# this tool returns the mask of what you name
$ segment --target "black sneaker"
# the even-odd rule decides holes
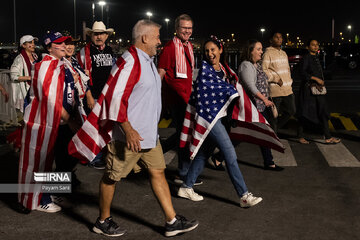
[[[104,222],[105,223],[100,223],[99,219],[98,217],[94,225],[93,230],[96,233],[101,234],[107,236],[115,237],[124,235],[126,231],[122,229],[113,221],[111,216],[107,218],[106,218]]]
[[[92,162],[88,163],[88,165],[91,169],[92,168],[96,169],[101,170],[105,169],[106,165],[106,162],[102,160],[93,160]]]
[[[198,221],[196,220],[188,221],[185,217],[178,215],[176,215],[176,219],[178,219],[172,225],[166,224],[165,229],[165,235],[166,237],[170,237],[175,236],[181,233],[185,233],[194,230],[198,225]]]

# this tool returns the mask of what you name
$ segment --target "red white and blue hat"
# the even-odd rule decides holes
[[[72,38],[69,36],[64,36],[59,32],[52,32],[54,31],[47,33],[44,37],[43,44],[46,46],[50,44],[51,43],[59,43],[72,41]]]

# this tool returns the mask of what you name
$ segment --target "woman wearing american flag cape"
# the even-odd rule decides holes
[[[30,88],[30,103],[25,107],[24,116],[24,126],[22,136],[18,180],[20,185],[34,183],[34,173],[39,172],[47,172],[51,171],[54,158],[54,146],[58,131],[60,121],[68,121],[69,115],[63,107],[64,84],[65,74],[65,68],[63,58],[65,55],[65,41],[71,41],[71,37],[62,36],[59,32],[51,32],[45,35],[43,45],[49,53],[44,56],[43,60],[35,65],[35,69]],[[61,207],[52,202],[49,194],[42,193],[39,188],[31,191],[20,191],[17,198],[24,208],[22,212],[26,213],[25,209],[49,212],[56,212],[61,210]]]
[[[199,71],[199,75],[193,86],[193,91],[191,95],[184,121],[184,125],[180,141],[180,147],[189,146],[191,157],[193,161],[183,184],[179,189],[178,196],[189,199],[193,201],[199,201],[204,200],[202,196],[194,192],[193,186],[198,176],[202,171],[206,161],[210,156],[216,146],[220,149],[223,154],[229,176],[239,198],[241,207],[250,207],[255,205],[262,201],[262,197],[256,197],[249,192],[237,162],[237,157],[234,147],[230,138],[254,143],[260,145],[264,145],[279,151],[284,151],[283,146],[263,116],[257,110],[248,97],[239,83],[236,75],[221,58],[223,51],[222,43],[214,37],[206,41],[204,45],[205,58]],[[231,129],[229,134],[227,129],[235,123],[236,127]],[[231,82],[235,82],[236,86],[232,85]]]

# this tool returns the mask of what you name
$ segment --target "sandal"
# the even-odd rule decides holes
[[[342,141],[338,138],[330,137],[332,138],[326,139],[325,140],[325,144],[337,144],[341,142]]]
[[[304,144],[309,144],[309,140],[308,142],[305,138],[300,138],[298,139],[299,143]]]

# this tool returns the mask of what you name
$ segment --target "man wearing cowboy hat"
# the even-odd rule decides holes
[[[110,35],[114,32],[114,29],[110,28],[107,29],[102,21],[95,21],[91,29],[85,27],[85,33],[90,37],[91,41],[84,47],[80,51],[77,56],[80,65],[88,74],[90,78],[89,83],[89,89],[91,90],[86,92],[86,100],[85,107],[88,115],[95,105],[96,101],[100,95],[103,88],[110,74],[112,66],[115,61],[111,47],[106,45],[106,41]],[[98,169],[104,169],[105,165],[105,162],[101,160],[102,154],[96,157],[100,160],[95,159],[90,166]]]

